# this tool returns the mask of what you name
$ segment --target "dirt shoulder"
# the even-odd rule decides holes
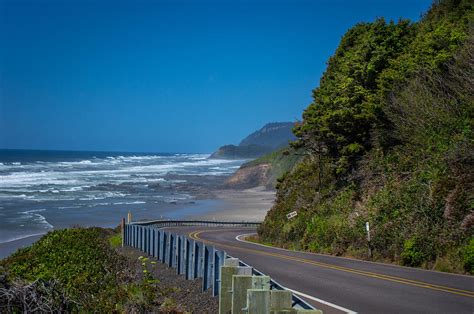
[[[218,313],[218,298],[212,296],[211,289],[202,293],[202,279],[186,280],[184,276],[176,274],[176,270],[150,258],[150,261],[158,262],[155,264],[148,263],[147,269],[153,277],[155,279],[159,280],[159,285],[163,295],[159,296],[158,304],[163,304],[152,312],[171,313],[180,313],[184,312],[199,313]],[[139,259],[140,256],[145,256],[143,252],[127,247],[122,247],[117,249],[119,254],[127,258],[130,262],[130,267],[135,267],[138,273],[143,273],[143,268],[142,263]]]

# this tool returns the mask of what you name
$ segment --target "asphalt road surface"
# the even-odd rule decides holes
[[[327,313],[446,313],[474,313],[474,277],[437,272],[386,264],[376,263],[311,253],[299,252],[269,247],[245,241],[245,235],[255,233],[255,229],[247,228],[178,227],[172,231],[214,246],[243,261],[269,276],[282,285],[292,290],[311,304]]]

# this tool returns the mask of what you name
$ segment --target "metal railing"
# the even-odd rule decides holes
[[[212,288],[213,295],[218,296],[220,288],[220,267],[224,265],[224,259],[232,257],[224,251],[216,249],[214,246],[190,239],[183,235],[179,235],[169,231],[161,230],[160,228],[180,226],[221,226],[254,227],[259,225],[259,222],[226,222],[222,221],[184,220],[157,220],[153,221],[135,222],[124,225],[123,232],[123,244],[138,249],[152,257],[156,258],[170,267],[176,268],[178,274],[183,274],[187,280],[202,278],[202,292]],[[312,306],[294,294],[292,296],[293,307],[301,309],[315,309]],[[239,265],[252,268],[252,274],[258,276],[264,276],[264,274],[240,260]],[[284,287],[271,279],[270,284],[271,289],[276,290],[286,290]]]
[[[213,226],[220,227],[218,226],[237,227],[258,227],[262,222],[249,222],[241,221],[243,222],[229,221],[219,221],[211,220],[213,221],[203,220],[153,220],[151,221],[139,221],[130,223],[136,225],[148,226],[152,226],[158,228],[166,227],[185,226]]]

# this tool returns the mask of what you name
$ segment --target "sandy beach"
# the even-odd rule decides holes
[[[257,187],[255,188],[240,190],[221,190],[216,192],[217,198],[219,201],[219,208],[213,208],[207,213],[201,214],[198,218],[235,221],[263,221],[267,212],[273,205],[275,198],[275,191],[268,190],[263,187]]]

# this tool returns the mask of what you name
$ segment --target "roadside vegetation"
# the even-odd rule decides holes
[[[327,68],[313,94],[313,101],[303,113],[303,121],[293,130],[299,139],[291,145],[305,154],[295,166],[278,179],[276,204],[269,212],[259,231],[260,240],[280,246],[330,254],[367,258],[368,246],[365,223],[369,221],[371,228],[371,259],[451,272],[474,273],[474,142],[473,131],[474,99],[474,13],[472,1],[462,0],[438,0],[417,24],[403,19],[392,23],[380,18],[371,23],[358,23],[344,35],[334,55],[329,59]],[[289,221],[285,215],[294,210],[299,214]]]
[[[186,307],[179,305],[173,297],[181,289],[159,279],[161,273],[166,271],[165,267],[143,256],[134,250],[127,251],[121,248],[121,237],[117,230],[97,228],[74,228],[50,232],[30,247],[18,250],[15,254],[0,262],[0,313],[35,312],[93,312],[108,313],[143,312],[182,313],[186,312]],[[172,277],[177,283],[181,280],[173,271]]]

